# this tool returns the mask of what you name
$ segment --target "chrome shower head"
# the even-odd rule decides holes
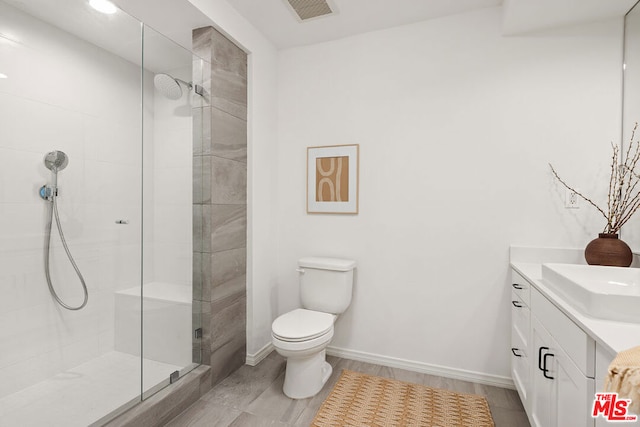
[[[66,154],[61,151],[55,150],[47,153],[44,159],[44,163],[47,168],[55,173],[64,169],[68,164],[68,158]]]
[[[190,89],[194,88],[194,91],[199,95],[203,96],[203,90],[201,86],[196,84],[195,87],[191,82],[187,82],[165,73],[159,73],[154,76],[154,85],[159,92],[169,99],[173,100],[177,100],[181,98],[183,93],[182,90],[181,83],[188,87]]]
[[[182,94],[182,89],[177,79],[167,74],[161,73],[163,74],[156,74],[154,77],[154,86],[166,97],[172,100],[176,100],[181,98]]]

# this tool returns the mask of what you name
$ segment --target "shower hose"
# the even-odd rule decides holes
[[[68,310],[80,310],[88,303],[88,293],[85,281],[71,254],[65,239],[59,217],[57,206],[57,198],[54,194],[49,202],[51,206],[49,218],[46,225],[45,248],[44,265],[45,263],[45,275],[50,292],[57,302],[64,308]],[[80,280],[84,293],[84,299],[81,305],[77,306],[70,306],[63,302],[57,294],[51,281],[49,263],[50,256],[51,236],[53,217],[55,216],[56,223],[63,246],[70,262]]]

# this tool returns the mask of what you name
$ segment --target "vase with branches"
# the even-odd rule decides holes
[[[636,123],[632,131],[630,141],[623,153],[619,146],[612,144],[612,155],[607,200],[605,205],[599,205],[590,198],[566,183],[559,175],[551,164],[548,165],[557,181],[600,212],[606,220],[603,231],[599,234],[599,238],[590,242],[585,251],[585,256],[589,264],[624,266],[630,266],[632,259],[632,253],[627,244],[617,238],[620,230],[640,208],[640,141],[634,138],[639,124]],[[605,253],[593,253],[594,248]]]

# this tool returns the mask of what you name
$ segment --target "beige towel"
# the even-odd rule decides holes
[[[631,399],[631,403],[628,408],[629,412],[635,414],[640,414],[640,346],[621,352],[616,356],[609,366],[608,376],[605,382],[605,391],[610,392],[617,392],[620,398]]]

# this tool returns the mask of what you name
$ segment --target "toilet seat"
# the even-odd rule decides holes
[[[310,310],[302,309],[296,309],[278,317],[272,324],[272,333],[273,337],[281,341],[290,342],[300,342],[313,340],[323,336],[333,331],[333,324],[336,316],[332,314]]]

